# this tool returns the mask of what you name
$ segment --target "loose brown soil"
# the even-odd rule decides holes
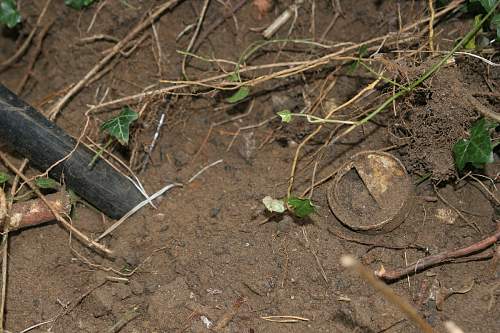
[[[312,197],[319,210],[305,221],[286,216],[268,219],[261,201],[264,196],[285,197],[290,169],[297,145],[317,127],[299,118],[286,125],[271,117],[284,107],[298,113],[337,80],[316,114],[324,116],[330,107],[347,101],[375,78],[361,68],[354,73],[334,62],[293,77],[272,80],[253,88],[249,100],[232,107],[224,99],[232,93],[187,88],[180,95],[151,99],[134,129],[129,148],[116,148],[115,154],[132,165],[149,194],[174,181],[186,184],[155,200],[156,209],[145,207],[103,241],[116,255],[108,259],[87,249],[55,222],[10,233],[5,328],[16,333],[30,326],[58,318],[30,332],[106,332],[120,320],[131,319],[119,332],[208,332],[206,321],[223,326],[219,332],[416,332],[411,322],[359,277],[340,266],[341,255],[352,254],[373,270],[398,268],[431,254],[472,244],[496,232],[494,203],[482,185],[469,179],[458,181],[450,148],[481,115],[466,100],[465,93],[498,93],[500,70],[472,58],[457,55],[455,64],[447,65],[411,95],[322,151],[315,180],[325,177],[359,151],[385,149],[402,161],[415,181],[431,172],[433,178],[417,185],[413,211],[399,228],[382,235],[359,234],[344,227],[329,210],[327,198],[328,183],[315,188]],[[121,39],[161,1],[108,1],[99,13],[90,32],[86,31],[99,4],[82,11],[71,10],[60,1],[52,1],[44,23],[52,22],[30,76],[19,96],[44,111],[72,84],[81,79],[101,58],[112,42],[81,43],[79,39],[101,33]],[[443,322],[451,319],[466,332],[497,332],[500,326],[499,271],[497,257],[440,265],[390,284],[396,292],[409,300],[437,331],[444,332]],[[105,75],[86,86],[62,111],[55,122],[75,137],[81,134],[89,104],[97,104],[109,88],[106,101],[138,93],[162,79],[176,80],[181,77],[182,50],[186,49],[193,31],[175,41],[179,33],[198,18],[203,1],[184,1],[161,17],[154,26],[163,52],[159,67],[153,29],[132,54],[112,60]],[[427,1],[343,1],[343,12],[327,36],[329,42],[360,42],[383,35],[427,16]],[[270,24],[292,1],[277,1],[269,13],[261,15],[250,1],[204,39],[195,53],[203,56],[236,61],[252,42],[262,39],[257,30]],[[332,1],[305,1],[290,37],[298,39],[319,38],[332,19]],[[0,61],[11,57],[33,27],[45,1],[19,1],[24,21],[19,32],[3,30],[0,39]],[[329,52],[290,43],[279,52],[279,44],[266,47],[247,61],[252,65],[312,59]],[[304,147],[293,192],[299,194],[310,185],[313,166],[309,159],[338,129],[330,125]],[[446,50],[471,27],[471,18],[456,13],[436,27],[438,49]],[[77,203],[72,215],[73,225],[95,238],[113,223],[93,209]],[[418,51],[387,72],[404,84],[423,72],[437,58]],[[382,87],[342,112],[346,119],[377,107],[392,91],[391,84]],[[25,56],[0,74],[0,82],[15,91],[36,49],[33,44]],[[233,70],[230,64],[193,59],[186,68],[191,80]],[[97,142],[105,142],[98,125],[118,113],[118,109],[101,111],[93,115],[88,137]],[[145,148],[149,146],[162,112],[167,120],[145,170],[141,172]],[[211,1],[204,25],[205,29],[228,10],[221,4],[234,5],[237,1]],[[300,316],[308,321],[278,324],[261,318],[274,315]],[[477,97],[489,109],[498,111],[498,95]],[[436,292],[445,293],[444,288],[468,291],[453,295],[436,305]],[[398,47],[402,50],[416,50],[428,43],[425,34],[422,40]],[[209,168],[191,183],[186,182],[203,167],[222,158],[223,162]],[[238,116],[242,118],[213,127],[209,139],[204,143],[211,125]],[[239,128],[272,119],[265,124],[237,132]],[[289,25],[281,29],[276,37],[286,38]],[[108,268],[126,274],[137,268],[131,276],[119,276]],[[439,199],[432,184],[440,182],[436,189],[448,204]],[[139,111],[143,103],[131,106]]]

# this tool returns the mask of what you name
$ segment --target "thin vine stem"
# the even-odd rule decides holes
[[[334,138],[331,143],[332,144],[336,142],[359,126],[365,124],[390,105],[399,98],[413,91],[418,86],[434,74],[461,48],[476,35],[483,25],[493,14],[500,3],[500,1],[497,1],[490,10],[473,29],[468,32],[461,41],[456,44],[440,61],[435,64],[416,80],[400,89],[394,94],[383,102],[378,108],[359,121],[349,127],[339,135]],[[295,178],[297,153],[292,167],[287,194],[290,196],[292,191],[294,180]],[[321,125],[306,139],[306,140],[317,133]],[[381,77],[378,78],[380,81]]]

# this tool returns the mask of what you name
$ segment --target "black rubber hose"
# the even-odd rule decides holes
[[[46,118],[42,114],[20,99],[0,83],[0,141],[10,149],[29,159],[31,165],[43,172],[70,153],[76,145],[76,140],[55,124]],[[87,167],[95,154],[81,144],[70,157],[50,170],[49,177],[62,182],[82,198],[110,217],[116,219],[121,217],[142,201],[144,197],[131,181],[111,167],[106,161],[99,159],[91,168]]]

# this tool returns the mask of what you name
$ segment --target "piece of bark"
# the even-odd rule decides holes
[[[9,230],[15,230],[36,225],[50,221],[55,220],[55,217],[49,208],[40,198],[22,202],[14,203],[10,212],[9,213]],[[66,215],[70,213],[71,207],[70,199],[68,193],[64,191],[61,191],[56,193],[47,195],[46,198],[61,215]]]

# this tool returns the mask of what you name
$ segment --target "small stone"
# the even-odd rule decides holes
[[[140,261],[140,260],[137,253],[138,252],[132,251],[128,253],[124,256],[124,258],[125,262],[131,267],[136,267],[139,265]]]
[[[123,284],[118,284],[117,283],[113,289],[113,294],[121,300],[123,300],[131,296],[132,294],[131,288],[127,285]]]
[[[280,233],[285,233],[289,231],[292,227],[294,223],[293,218],[287,215],[284,215],[282,221],[281,219],[278,223],[277,228]]]
[[[99,288],[93,292],[92,296],[95,300],[96,305],[94,307],[92,313],[95,318],[98,318],[106,315],[112,311],[112,306],[114,302],[112,292],[109,288]]]
[[[221,208],[217,207],[215,207],[210,210],[210,217],[212,218],[216,218],[220,212],[221,210]]]
[[[172,153],[175,165],[175,166],[179,168],[187,164],[189,161],[191,157],[186,153],[183,151],[176,151]]]
[[[167,315],[171,309],[175,309],[180,307],[188,301],[190,296],[191,291],[185,281],[183,277],[179,277],[166,285],[162,285],[150,299],[150,305],[148,311],[155,316],[162,318]]]
[[[131,280],[130,286],[131,290],[134,295],[139,295],[143,294],[145,289],[143,284],[142,284],[137,281],[133,280],[132,282]]]
[[[274,111],[276,112],[281,111],[285,109],[290,109],[290,110],[294,108],[296,104],[296,101],[291,97],[287,94],[280,94],[276,93],[271,96],[271,103]]]
[[[149,281],[145,283],[144,289],[147,294],[151,294],[155,293],[155,292],[158,288],[159,287],[157,283],[153,281]]]

